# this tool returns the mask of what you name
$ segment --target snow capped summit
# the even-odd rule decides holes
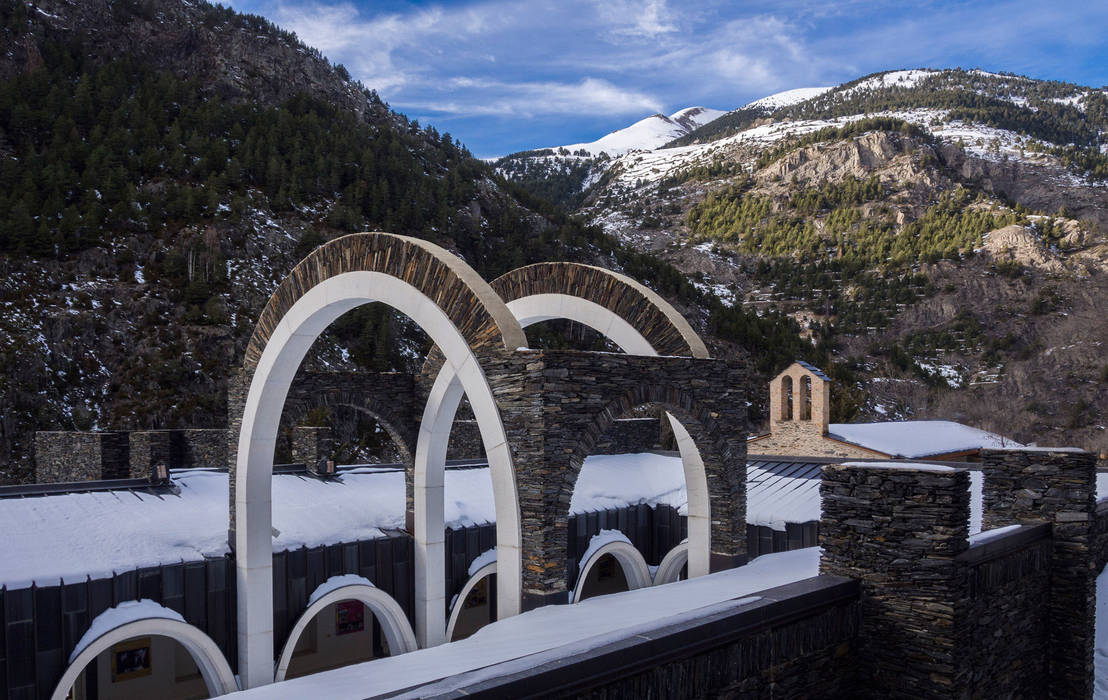
[[[744,105],[743,109],[760,108],[766,109],[771,111],[816,97],[832,89],[837,86],[824,86],[822,87],[812,87],[798,88],[782,91],[759,99]]]
[[[613,156],[622,155],[634,150],[653,150],[676,138],[683,136],[726,113],[725,112],[696,106],[683,109],[669,116],[655,114],[622,129],[612,132],[593,142],[568,145],[562,147],[573,153],[583,149],[593,156],[605,152]]]
[[[684,127],[690,132],[724,115],[727,112],[697,106],[683,109],[669,116],[670,120]]]

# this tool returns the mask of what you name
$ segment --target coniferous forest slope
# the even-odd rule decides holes
[[[831,365],[827,348],[805,342],[794,319],[722,303],[669,264],[563,213],[474,159],[457,140],[396,114],[368,87],[264,19],[185,0],[7,0],[0,3],[0,375],[0,482],[30,477],[33,430],[224,427],[226,386],[269,293],[300,258],[322,241],[351,231],[385,230],[429,239],[457,253],[489,279],[522,264],[546,260],[579,260],[622,270],[672,299],[707,336],[715,354],[748,360],[756,387],[797,354]],[[321,368],[416,370],[428,347],[417,327],[372,304],[343,316],[317,344],[308,363]],[[384,440],[380,429],[349,416],[311,416],[312,420],[343,421],[342,458],[361,458]],[[599,340],[579,328],[553,324],[528,332],[533,344],[596,347]],[[837,410],[849,415],[861,403],[846,381]],[[760,392],[751,411],[757,418],[766,403]]]
[[[1025,442],[1076,445],[1104,453],[1108,445],[1108,89],[961,69],[889,71],[831,87],[785,92],[736,109],[661,148],[635,150],[617,157],[587,158],[553,149],[509,156],[495,164],[499,171],[524,185],[545,191],[623,243],[665,259],[726,304],[764,314],[783,314],[799,323],[806,338],[829,354],[839,378],[848,378],[855,412],[838,420],[952,419],[991,429]]]

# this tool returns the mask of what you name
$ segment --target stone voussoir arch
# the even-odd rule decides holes
[[[745,527],[737,521],[745,519],[745,498],[735,480],[744,477],[722,467],[729,457],[728,437],[731,432],[720,413],[683,387],[651,381],[630,382],[601,408],[589,415],[585,423],[574,427],[575,444],[568,460],[568,469],[563,473],[557,498],[560,505],[554,525],[555,533],[568,526],[569,506],[584,459],[592,453],[597,443],[614,427],[617,419],[635,408],[650,406],[666,411],[681,458],[686,483],[688,534],[686,545],[689,577],[697,577],[731,565],[727,563],[728,551],[738,539],[745,538]]]
[[[641,283],[625,275],[601,267],[571,262],[543,262],[515,269],[493,280],[490,284],[506,303],[523,327],[539,321],[557,318],[574,320],[586,324],[605,335],[631,354],[650,354],[706,358],[710,356],[703,341],[686,320],[668,301]],[[634,348],[635,339],[620,330],[625,324],[644,340],[649,351]]]
[[[246,688],[269,684],[274,679],[272,579],[272,462],[283,406],[298,367],[319,334],[343,313],[366,303],[381,302],[410,317],[444,353],[458,388],[470,398],[489,460],[493,484],[499,558],[498,612],[504,618],[520,609],[520,512],[513,465],[504,428],[477,351],[490,348],[511,351],[526,346],[526,338],[518,322],[490,286],[461,259],[428,241],[386,233],[363,233],[339,237],[312,251],[280,284],[261,313],[244,358],[244,370],[250,377],[239,433],[232,487],[238,602],[239,673]],[[441,628],[435,638],[422,637],[424,643],[436,643],[445,629],[445,595],[442,584],[428,587],[425,582],[442,578],[444,562],[443,493],[443,463],[417,446],[415,473],[418,511],[422,505],[426,519],[416,521],[416,626]],[[425,411],[418,444],[437,444],[441,437],[433,428],[442,426]]]

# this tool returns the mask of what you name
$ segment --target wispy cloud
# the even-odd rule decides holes
[[[1030,0],[982,0],[972,3],[938,0],[907,4],[885,0],[779,0],[771,4],[750,1],[702,0],[696,3],[658,0],[445,0],[421,5],[405,0],[232,0],[236,8],[266,15],[340,63],[396,107],[424,119],[449,120],[459,136],[483,153],[586,140],[656,111],[667,112],[695,104],[726,109],[781,89],[838,83],[877,70],[909,67],[976,66],[1100,84],[1108,81],[1108,58],[1101,30],[1108,22],[1108,8],[1101,3],[1053,5]]]

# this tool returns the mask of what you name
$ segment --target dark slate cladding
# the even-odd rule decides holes
[[[757,602],[733,603],[733,607],[701,614],[635,634],[594,649],[535,664],[521,671],[488,667],[449,679],[442,685],[434,683],[410,689],[408,693],[426,698],[513,697],[593,698],[608,700],[638,700],[642,698],[854,698],[854,680],[860,623],[857,582],[835,577],[819,577],[760,592]]]

